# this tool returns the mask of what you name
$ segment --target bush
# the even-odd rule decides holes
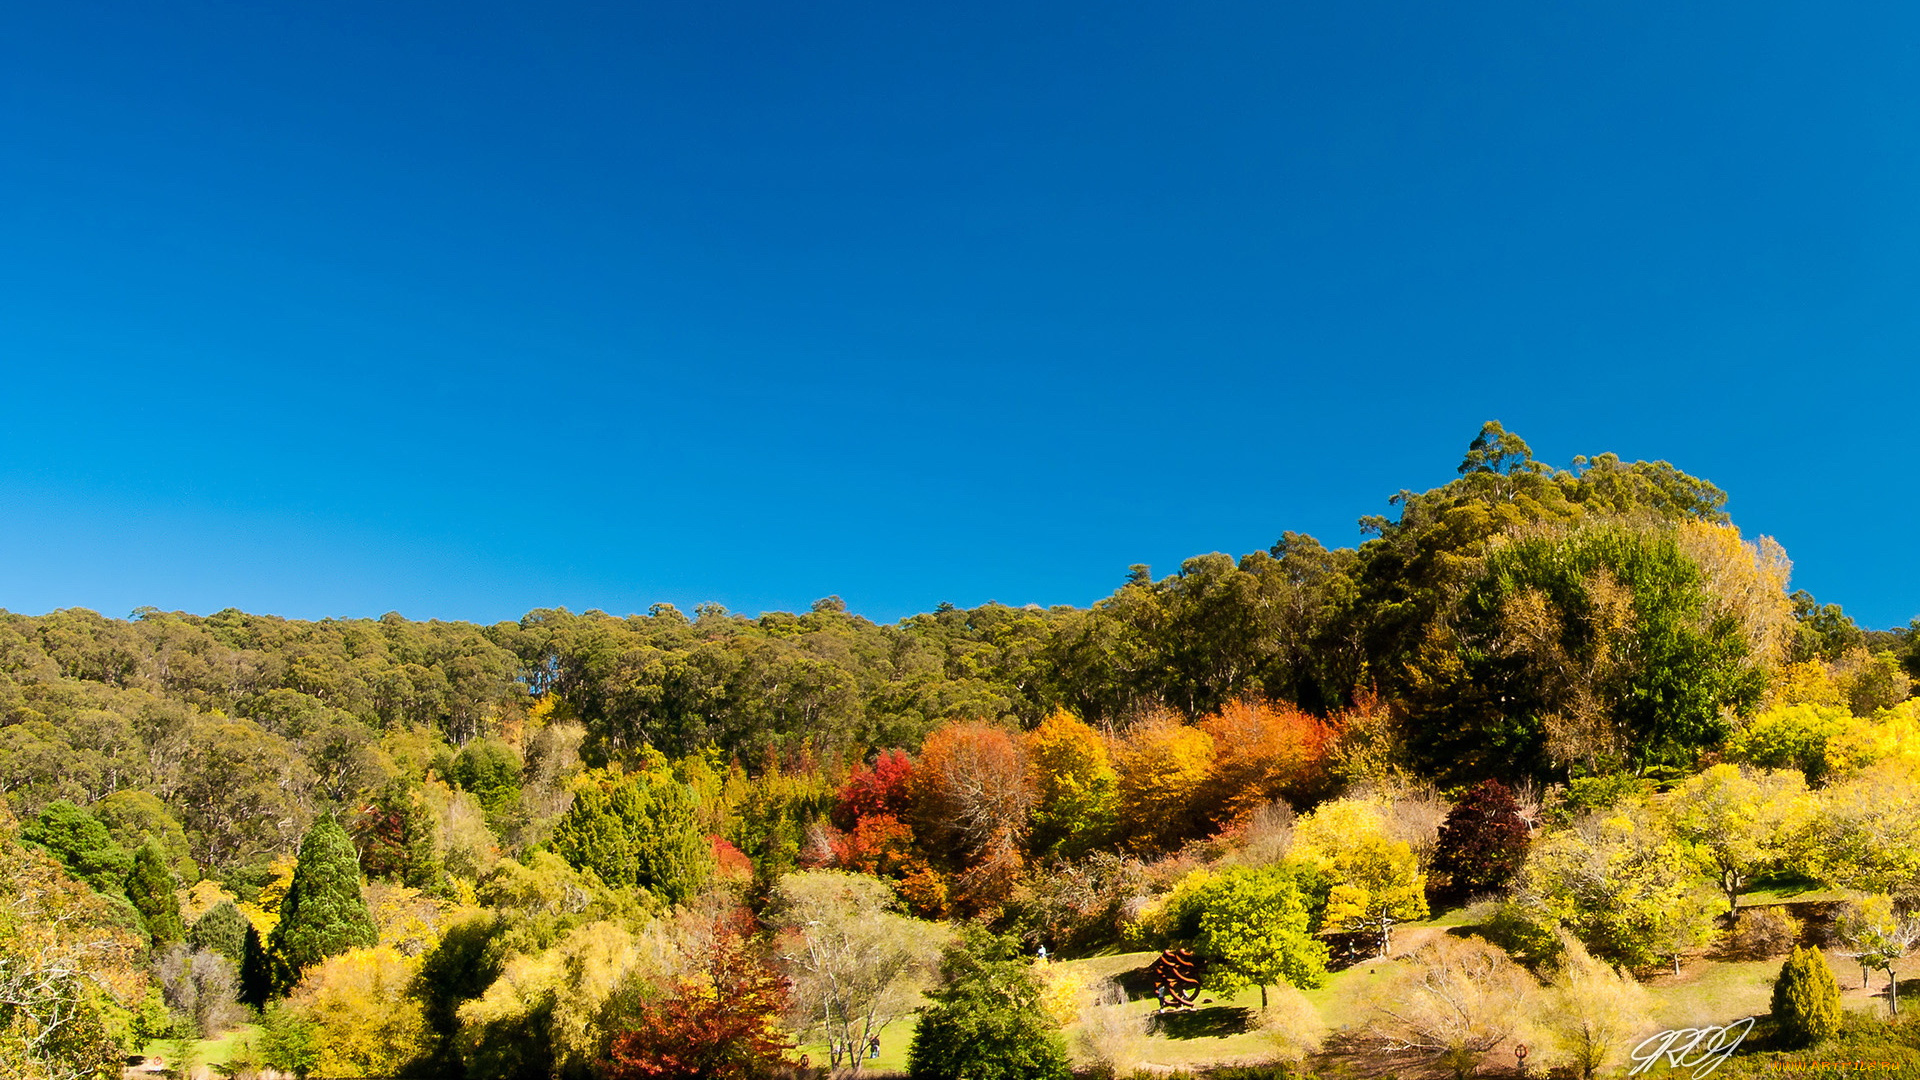
[[[1787,953],[1798,943],[1802,929],[1802,923],[1778,907],[1769,906],[1745,909],[1740,912],[1734,930],[1725,941],[1725,950],[1730,959],[1765,960]]]
[[[1822,953],[1810,948],[1796,947],[1783,966],[1773,991],[1771,1014],[1776,1024],[1780,1041],[1786,1046],[1808,1046],[1828,1038],[1837,1032],[1842,1018],[1837,981]]]

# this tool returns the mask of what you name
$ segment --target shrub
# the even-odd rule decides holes
[[[1772,995],[1772,1014],[1782,1043],[1789,1046],[1811,1045],[1830,1037],[1838,1030],[1841,1018],[1837,980],[1823,955],[1813,948],[1796,947],[1783,966]]]
[[[1725,942],[1726,953],[1733,959],[1763,960],[1782,955],[1792,949],[1799,940],[1802,929],[1802,923],[1776,906],[1747,908],[1740,912],[1734,929]]]

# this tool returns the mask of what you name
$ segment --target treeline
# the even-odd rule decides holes
[[[690,618],[667,604],[631,617],[543,609],[495,626],[401,619],[295,621],[228,610],[204,617],[145,609],[122,621],[79,609],[0,620],[0,791],[25,816],[56,798],[89,805],[121,789],[149,790],[175,809],[200,863],[224,866],[287,849],[309,819],[479,739],[504,740],[526,764],[555,749],[532,744],[531,707],[551,694],[584,729],[577,753],[590,765],[626,762],[648,748],[676,758],[703,751],[757,770],[768,760],[857,758],[883,747],[915,748],[937,724],[964,719],[1028,729],[1060,707],[1109,733],[1164,708],[1197,719],[1240,697],[1284,701],[1324,717],[1371,696],[1398,714],[1415,771],[1454,782],[1686,764],[1766,700],[1770,678],[1796,661],[1846,666],[1863,715],[1920,674],[1920,638],[1911,631],[1862,632],[1837,608],[1785,590],[1789,563],[1776,544],[1745,541],[1727,520],[1721,491],[1668,465],[1600,457],[1560,470],[1538,463],[1519,438],[1490,423],[1470,447],[1458,480],[1431,491],[1395,495],[1398,516],[1365,519],[1372,537],[1356,549],[1332,549],[1290,532],[1265,553],[1197,556],[1158,581],[1141,565],[1115,593],[1087,608],[950,607],[879,626],[828,597],[810,611],[746,617],[704,604]]]

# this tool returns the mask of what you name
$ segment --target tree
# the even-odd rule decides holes
[[[320,1033],[316,1024],[305,1016],[281,1003],[275,1003],[264,1010],[259,1049],[265,1065],[280,1071],[290,1073],[303,1080],[319,1065],[321,1056],[318,1044]]]
[[[781,960],[792,983],[792,1001],[798,1026],[820,1032],[836,1067],[851,1049],[862,1047],[894,1019],[913,1010],[945,935],[940,927],[896,914],[893,893],[882,881],[838,871],[811,871],[786,875],[775,885],[767,917]],[[861,1058],[855,1053],[849,1062],[857,1075]]]
[[[187,943],[194,948],[214,951],[226,957],[238,970],[245,960],[247,935],[252,926],[231,900],[224,900],[209,909],[196,921],[187,933]]]
[[[153,947],[157,950],[163,950],[181,941],[186,935],[172,873],[167,864],[167,857],[157,840],[149,836],[135,854],[131,870],[126,880],[126,894],[136,910],[140,912]]]
[[[1257,808],[1278,800],[1301,806],[1321,799],[1330,783],[1329,757],[1339,733],[1333,725],[1290,704],[1241,697],[1227,703],[1197,726],[1211,738],[1216,752],[1206,792],[1202,796],[1217,824],[1241,823]]]
[[[1116,747],[1115,760],[1119,782],[1118,817],[1122,833],[1137,852],[1152,853],[1173,848],[1199,830],[1198,797],[1211,773],[1216,750],[1212,738],[1203,731],[1180,724],[1176,718],[1163,713],[1135,724]]]
[[[1724,753],[1729,760],[1768,769],[1796,768],[1810,784],[1822,781],[1842,763],[1835,760],[1834,740],[1849,729],[1851,718],[1846,709],[1840,706],[1811,703],[1778,704],[1759,713],[1729,736]]]
[[[46,804],[37,818],[20,830],[20,841],[50,853],[75,877],[105,894],[120,894],[133,862],[130,855],[114,841],[105,826],[90,812],[62,799]]]
[[[1838,1031],[1842,1016],[1837,981],[1825,958],[1818,950],[1808,947],[1796,947],[1783,966],[1772,993],[1772,1014],[1783,1042],[1791,1046],[1812,1045],[1830,1037]]]
[[[343,828],[334,819],[323,817],[311,827],[302,842],[292,882],[284,899],[267,949],[274,991],[284,993],[295,986],[307,968],[327,958],[357,947],[372,948],[379,936],[363,896],[361,877],[354,849]]]
[[[1890,898],[1885,896],[1868,896],[1852,904],[1840,923],[1839,929],[1842,937],[1854,950],[1851,954],[1862,965],[1864,990],[1866,985],[1866,970],[1877,967],[1888,975],[1888,1001],[1891,1014],[1898,1015],[1897,981],[1893,965],[1920,945],[1920,917],[1898,915]]]
[[[783,1064],[792,1045],[778,1029],[777,1020],[786,1006],[786,980],[748,949],[738,933],[721,932],[696,978],[681,979],[665,999],[645,1005],[631,1026],[613,1036],[604,1073],[612,1080],[752,1080]]]
[[[1389,954],[1391,926],[1427,916],[1426,881],[1410,843],[1388,837],[1389,822],[1381,806],[1358,799],[1338,799],[1321,805],[1300,820],[1295,830],[1295,857],[1315,868],[1328,891],[1324,921],[1329,928],[1376,933],[1381,957]]]
[[[1408,844],[1375,836],[1362,836],[1334,851],[1326,874],[1331,884],[1325,915],[1326,925],[1350,931],[1365,930],[1377,934],[1380,957],[1389,955],[1391,929],[1395,924],[1425,918],[1429,912],[1426,896],[1426,881]]]
[[[1430,627],[1419,662],[1424,674],[1412,701],[1427,717],[1415,731],[1415,748],[1437,775],[1476,778],[1496,773],[1544,778],[1556,771],[1579,767],[1591,772],[1690,762],[1694,753],[1728,734],[1725,716],[1749,713],[1764,693],[1766,658],[1755,651],[1766,643],[1748,640],[1746,623],[1726,610],[1712,579],[1692,558],[1678,526],[1612,523],[1521,533],[1490,549],[1476,578],[1462,593],[1450,620]]]
[[[327,1076],[396,1076],[426,1048],[426,1030],[420,1004],[408,991],[416,966],[390,947],[351,949],[312,964],[284,1005],[287,1011],[312,1024],[312,1046],[317,1056],[315,1070]]]
[[[1562,1054],[1585,1080],[1591,1080],[1599,1070],[1618,1065],[1634,1039],[1652,1026],[1651,1002],[1644,988],[1627,972],[1593,958],[1575,936],[1562,931],[1558,934],[1561,956],[1548,985],[1544,1024]]]
[[[583,775],[575,783],[575,801],[553,828],[554,849],[575,868],[591,869],[610,885],[635,886],[652,890],[668,903],[677,903],[692,895],[711,876],[712,848],[701,828],[692,791],[672,776],[662,756],[650,756],[644,770],[632,773],[598,770]]]
[[[513,804],[520,796],[524,764],[518,752],[510,745],[499,739],[488,737],[474,740],[463,746],[451,763],[448,778],[458,787],[475,795],[490,815],[499,814]]]
[[[1307,906],[1291,872],[1276,866],[1252,870],[1232,870],[1217,878],[1194,899],[1201,911],[1194,947],[1211,962],[1207,980],[1221,992],[1231,992],[1249,984],[1260,986],[1263,1010],[1268,1004],[1267,986],[1283,981],[1296,987],[1313,988],[1324,982],[1327,948],[1309,932]]]
[[[168,1006],[195,1038],[211,1039],[243,1021],[245,1017],[237,999],[238,982],[236,965],[220,954],[206,949],[192,949],[176,944],[160,958],[155,969]]]
[[[1738,897],[1755,872],[1780,864],[1807,813],[1806,785],[1800,773],[1787,771],[1748,773],[1733,765],[1721,763],[1689,779],[1668,799],[1666,821],[1676,837],[1694,849],[1701,863],[1713,873],[1728,904],[1729,918],[1738,914]]]
[[[1920,877],[1920,787],[1911,771],[1890,762],[1868,770],[1856,778],[1824,789],[1817,800],[1805,850],[1805,868],[1810,874],[1837,886],[1873,893],[1892,893]]]
[[[1027,753],[1033,769],[1036,803],[1033,815],[1033,846],[1037,853],[1077,857],[1108,841],[1115,829],[1118,776],[1112,767],[1105,743],[1091,727],[1058,708],[1027,736]]]
[[[910,814],[912,802],[911,788],[914,766],[912,759],[903,751],[892,750],[878,754],[871,768],[862,763],[855,767],[835,796],[832,817],[835,824],[843,830],[853,830],[864,817],[889,816],[902,820]]]
[[[1639,804],[1625,803],[1608,812],[1589,814],[1533,843],[1516,890],[1518,906],[1544,925],[1558,923],[1571,929],[1597,955],[1638,968],[1667,958],[1677,971],[1683,951],[1710,943],[1717,933],[1716,903],[1684,846],[1666,835]]]
[[[1434,855],[1433,870],[1444,878],[1448,895],[1462,899],[1503,889],[1523,865],[1531,836],[1510,789],[1496,780],[1485,780],[1461,794],[1440,829]]]
[[[1458,1077],[1472,1076],[1482,1055],[1506,1042],[1529,1014],[1538,989],[1531,977],[1502,951],[1479,938],[1462,939],[1442,936],[1414,951],[1407,966],[1385,981],[1372,996],[1373,1018],[1368,1028],[1373,1039],[1388,1051],[1414,1051],[1430,1057]]]
[[[109,900],[70,878],[53,858],[13,841],[10,816],[0,806],[0,1074],[78,1080],[116,1071],[125,1052],[113,1030],[138,1003],[147,982],[138,962],[143,946],[120,922]]]
[[[313,772],[293,743],[249,720],[195,718],[188,726],[170,802],[178,810],[193,848],[193,857],[205,866],[227,867],[255,857],[287,851],[314,818],[310,795],[313,788]]]
[[[164,803],[151,792],[134,788],[124,788],[103,798],[89,808],[124,850],[135,851],[150,838],[160,843],[168,866],[179,876],[190,882],[199,876],[191,858],[189,842],[181,825]]]
[[[975,932],[973,938],[950,947],[942,960],[940,987],[928,994],[931,1003],[923,1008],[909,1050],[908,1076],[915,1080],[1066,1080],[1071,1074],[1063,1039],[1041,1005],[1041,992],[1030,965],[1007,945]]]
[[[1004,730],[981,724],[949,724],[928,736],[911,779],[915,830],[930,851],[955,850],[974,860],[990,849],[998,837],[1024,838],[1028,815],[1035,802],[1023,746]]]

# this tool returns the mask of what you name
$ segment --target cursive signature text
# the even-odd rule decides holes
[[[1732,1054],[1755,1024],[1755,1018],[1749,1017],[1720,1027],[1668,1030],[1649,1037],[1630,1051],[1630,1057],[1637,1064],[1627,1075],[1638,1075],[1664,1057],[1670,1069],[1692,1069],[1692,1080],[1699,1080],[1711,1073]]]

